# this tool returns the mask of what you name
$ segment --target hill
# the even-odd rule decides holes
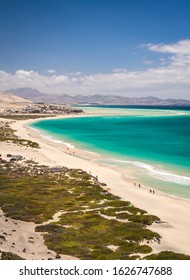
[[[32,101],[25,98],[20,97],[7,92],[3,92],[1,93],[0,94],[0,111],[4,111],[4,110],[20,108],[27,106],[27,105],[32,103]]]
[[[12,93],[4,92],[2,93],[0,93],[0,102],[5,103],[31,103],[31,100],[27,99],[28,98],[23,98],[16,95],[10,94]]]

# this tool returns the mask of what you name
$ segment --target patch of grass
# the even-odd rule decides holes
[[[128,218],[129,222],[130,221],[141,223],[146,225],[150,225],[157,220],[157,221],[160,220],[157,216],[151,215],[130,215]]]
[[[138,242],[151,239],[154,237],[159,237],[158,234],[144,228],[141,224],[131,223],[122,223],[114,219],[109,220],[100,216],[95,212],[89,212],[85,213],[81,211],[75,213],[65,214],[61,216],[61,220],[55,224],[35,227],[37,231],[49,232],[44,237],[46,241],[46,245],[51,249],[56,251],[58,253],[65,253],[73,255],[83,259],[85,258],[92,259],[130,259],[130,255],[136,253],[149,253],[153,250],[148,246],[144,245],[144,246],[139,245]],[[112,244],[118,246],[119,249],[114,252],[106,247]],[[65,229],[64,225],[70,225],[71,227]],[[82,246],[83,250],[80,249]]]
[[[0,122],[0,141],[3,141],[16,144],[19,145],[34,148],[39,148],[39,144],[30,140],[22,139],[16,135],[15,134],[15,130],[14,130],[10,127],[9,122]]]
[[[19,256],[11,252],[2,252],[1,256],[1,260],[24,260],[24,258],[22,258]]]
[[[129,217],[132,215],[126,212],[122,212],[124,213],[117,213],[116,216],[117,219],[129,220]]]
[[[0,118],[2,118],[14,120],[20,120],[35,119],[40,118],[53,117],[56,115],[44,115],[40,114],[36,115],[30,114],[24,114],[20,115],[18,114],[0,114]]]
[[[163,251],[157,254],[152,254],[145,257],[144,259],[149,260],[190,260],[190,256],[188,255],[177,253],[170,251]]]
[[[135,207],[128,202],[121,199],[103,190],[98,182],[94,181],[90,175],[79,169],[73,169],[63,168],[56,170],[50,168],[46,166],[42,166],[30,161],[24,166],[17,163],[0,163],[0,206],[7,215],[15,219],[27,221],[32,221],[40,225],[36,226],[36,231],[43,232],[46,246],[59,254],[68,254],[83,259],[140,259],[139,254],[150,254],[152,250],[150,246],[146,245],[140,245],[141,242],[145,242],[154,238],[161,238],[159,234],[148,229],[147,225],[151,224],[157,217],[148,214],[141,209]],[[52,219],[53,215],[61,210],[64,212],[59,218],[59,221],[50,224],[42,225],[42,222]],[[163,255],[149,255],[148,258],[161,257],[166,257],[166,253]],[[115,251],[110,249],[110,245],[117,246]],[[109,216],[109,219],[105,218],[102,214]],[[127,220],[126,222],[116,219]]]

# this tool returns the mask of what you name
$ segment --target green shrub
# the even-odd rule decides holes
[[[146,225],[150,225],[155,221],[160,219],[156,216],[150,215],[131,215],[127,218],[131,221],[144,224]]]
[[[24,258],[22,258],[19,256],[11,252],[3,252],[1,255],[1,260],[24,260]]]
[[[145,257],[144,258],[144,259],[149,260],[190,260],[190,256],[188,255],[177,253],[176,253],[172,251],[163,251],[157,254],[152,254]]]

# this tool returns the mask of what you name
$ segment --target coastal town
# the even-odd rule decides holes
[[[78,114],[84,112],[80,109],[72,108],[73,107],[62,105],[49,104],[45,104],[41,103],[43,104],[35,104],[29,105],[23,108],[19,109],[12,109],[4,110],[3,115],[11,114],[38,114],[51,115],[55,115],[74,114]]]

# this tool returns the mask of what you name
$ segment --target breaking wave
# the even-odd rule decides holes
[[[161,170],[157,169],[153,166],[149,164],[142,162],[136,161],[118,160],[114,159],[110,159],[111,161],[116,162],[122,164],[129,164],[134,165],[140,168],[147,170],[149,174],[150,175],[155,178],[159,179],[163,181],[171,182],[184,185],[190,185],[190,177],[178,175],[166,170]]]

